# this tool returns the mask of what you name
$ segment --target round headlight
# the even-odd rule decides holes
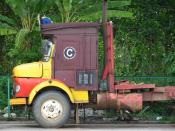
[[[18,84],[15,89],[15,90],[17,94],[20,90],[20,86]]]

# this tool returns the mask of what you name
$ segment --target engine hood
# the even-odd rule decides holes
[[[43,70],[42,72],[43,68],[42,70],[43,67],[42,62],[34,62],[32,63],[22,64],[15,67],[14,66],[13,73],[13,77],[29,77],[38,78],[42,77],[43,73],[42,75]]]

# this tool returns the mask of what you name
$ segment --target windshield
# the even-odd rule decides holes
[[[42,46],[43,44],[42,49],[42,55],[43,53],[42,61],[47,62],[49,59],[51,54],[52,48],[52,42],[47,40],[43,40],[42,43],[43,43]]]

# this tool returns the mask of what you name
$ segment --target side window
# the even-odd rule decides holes
[[[47,40],[43,40],[42,43],[43,43],[42,50],[43,57],[42,60],[43,61],[47,62],[49,60],[51,53],[52,49],[52,45],[53,45],[51,41]]]

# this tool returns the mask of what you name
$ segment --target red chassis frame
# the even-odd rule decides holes
[[[126,80],[119,81],[115,81],[114,78],[114,56],[113,37],[113,29],[112,22],[107,22],[106,25],[106,35],[107,41],[105,47],[105,58],[106,56],[105,67],[102,76],[102,80],[107,80],[108,92],[106,93],[99,93],[97,96],[97,106],[100,108],[108,108],[115,107],[116,109],[120,109],[126,107],[131,110],[134,111],[141,110],[143,101],[155,101],[170,100],[175,99],[175,86],[161,87],[155,87],[155,84],[133,84]],[[151,91],[139,93],[130,93],[134,90],[140,90],[142,89],[148,89]]]

